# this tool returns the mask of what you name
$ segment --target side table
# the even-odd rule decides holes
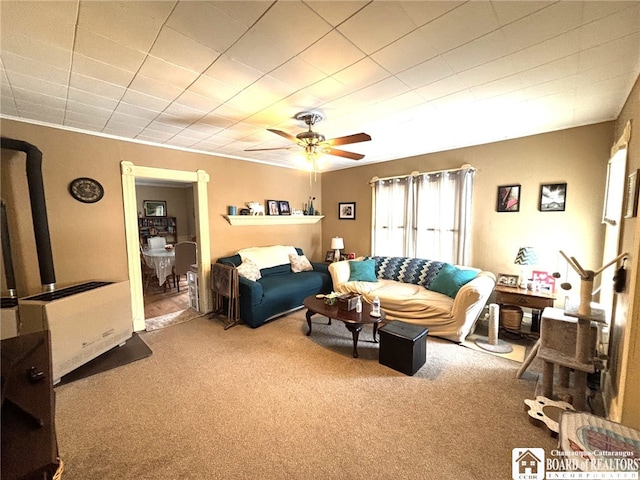
[[[515,287],[511,287],[499,285],[495,287],[496,303],[500,305],[515,305],[532,309],[532,332],[539,331],[539,326],[540,312],[547,307],[553,307],[556,298],[555,294],[529,290]]]

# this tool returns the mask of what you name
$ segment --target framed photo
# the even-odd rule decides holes
[[[518,212],[520,207],[520,195],[521,185],[516,184],[514,185],[510,185],[498,186],[497,197],[497,212]]]
[[[356,220],[356,202],[340,202],[339,205],[338,219],[345,219]]]
[[[143,203],[144,212],[146,217],[167,217],[166,201],[159,201],[145,200]]]
[[[279,202],[276,200],[267,200],[267,212],[265,212],[269,215],[279,215]]]
[[[289,215],[291,214],[290,209],[289,202],[287,201],[279,201],[278,204],[279,214],[282,215]]]
[[[550,273],[544,271],[540,271],[534,270],[532,273],[532,277],[534,290],[537,289],[542,292],[547,293],[551,293],[555,292],[556,278]]]
[[[628,175],[627,183],[626,200],[626,207],[625,218],[629,218],[637,216],[638,205],[639,201],[638,178],[640,174],[640,170],[636,170],[636,171]]]
[[[560,183],[556,184],[543,184],[540,188],[539,209],[541,212],[558,211],[564,211],[565,209],[567,188],[567,183]]]
[[[498,275],[497,284],[502,286],[517,287],[518,287],[518,283],[519,277],[518,275],[514,275],[499,273]]]
[[[326,252],[325,258],[325,262],[329,262],[329,263],[334,261],[335,253],[335,251],[334,250],[330,250]]]

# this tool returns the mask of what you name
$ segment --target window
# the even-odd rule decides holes
[[[470,222],[474,168],[463,168],[456,170],[421,174],[415,173],[409,176],[374,181],[374,205],[375,211],[373,237],[373,254],[387,256],[405,256],[431,259],[456,264],[469,264]]]

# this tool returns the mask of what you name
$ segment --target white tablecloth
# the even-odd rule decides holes
[[[165,283],[167,277],[171,275],[175,264],[175,250],[166,251],[165,249],[151,249],[143,251],[143,254],[148,265],[155,269],[156,275],[161,283],[161,285]]]

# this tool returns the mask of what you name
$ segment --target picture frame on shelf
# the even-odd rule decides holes
[[[328,250],[327,252],[326,250],[325,261],[325,262],[330,263],[334,261],[335,255],[335,251],[333,250]]]
[[[268,200],[266,201],[267,207],[267,215],[279,215],[279,202],[276,200]]]
[[[166,201],[145,200],[143,203],[144,212],[146,217],[167,217],[167,212]]]
[[[497,280],[497,285],[503,286],[514,287],[518,287],[519,275],[513,275],[509,274],[499,273]]]
[[[540,186],[539,207],[539,211],[544,212],[561,211],[565,211],[567,188],[567,183],[557,183],[553,184],[543,184]]]
[[[496,208],[497,212],[519,212],[520,206],[521,184],[514,184],[512,185],[503,185],[497,187],[497,206]]]
[[[278,201],[278,205],[279,215],[289,215],[291,214],[289,202],[287,201]]]
[[[338,219],[356,220],[356,202],[339,202],[338,209]]]
[[[625,218],[629,218],[636,217],[637,215],[639,200],[639,185],[638,178],[640,175],[640,170],[636,170],[636,171],[629,174],[627,179],[626,200],[626,205]]]

